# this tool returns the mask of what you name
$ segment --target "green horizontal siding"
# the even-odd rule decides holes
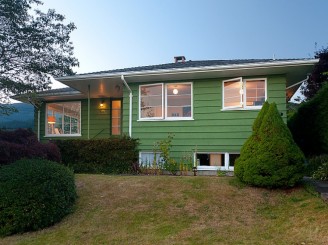
[[[244,142],[250,135],[253,122],[260,110],[222,110],[222,80],[225,80],[221,79],[193,80],[193,120],[167,121],[138,121],[139,117],[139,84],[130,84],[133,94],[133,118],[132,137],[141,139],[139,149],[142,151],[152,151],[154,145],[156,141],[167,138],[168,133],[174,134],[172,150],[173,157],[179,158],[183,155],[194,151],[203,152],[239,152]],[[286,107],[285,84],[285,79],[283,75],[267,76],[267,97],[269,102],[275,102],[283,116],[286,121]],[[129,103],[128,93],[125,89],[123,104],[123,132],[128,133]]]

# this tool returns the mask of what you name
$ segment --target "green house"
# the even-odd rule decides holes
[[[151,162],[154,157],[153,147],[155,142],[167,138],[169,133],[174,135],[172,143],[172,157],[178,159],[187,154],[192,155],[195,164],[199,171],[214,170],[233,170],[234,162],[245,140],[250,136],[252,124],[262,106],[265,101],[276,102],[282,117],[286,122],[286,94],[290,94],[306,77],[318,60],[314,59],[288,59],[278,60],[264,59],[187,61],[184,56],[178,56],[173,63],[158,65],[137,67],[97,72],[57,78],[57,80],[68,86],[67,88],[55,89],[38,93],[37,98],[43,102],[35,114],[35,129],[41,141],[56,139],[76,138],[83,139],[94,139],[119,136],[124,134],[140,140],[140,163]]]

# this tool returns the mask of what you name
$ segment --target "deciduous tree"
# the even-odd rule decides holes
[[[70,34],[77,27],[72,23],[64,24],[64,16],[51,9],[45,13],[35,9],[32,13],[32,7],[43,3],[38,0],[0,0],[0,114],[8,114],[12,110],[8,107],[9,95],[32,92],[43,90],[48,88],[50,83],[50,75],[55,76],[71,75],[73,72],[72,67],[78,66],[78,61],[73,55],[73,46],[70,40]]]
[[[306,83],[306,86],[304,86],[302,92],[307,99],[308,100],[314,97],[315,94],[322,88],[323,84],[327,82],[328,80],[328,47],[321,49],[315,53],[315,58],[319,59],[319,61],[315,66]]]

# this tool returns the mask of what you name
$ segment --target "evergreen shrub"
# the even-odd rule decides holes
[[[103,139],[87,140],[79,140],[75,139],[69,140],[57,140],[53,142],[59,147],[62,157],[62,163],[71,168],[77,173],[101,173],[114,174],[131,173],[135,170],[133,166],[138,160],[138,140],[125,136],[119,137]]]
[[[0,131],[0,166],[3,165],[12,163],[22,158],[40,158],[58,162],[62,161],[59,149],[55,144],[51,143],[40,143],[37,138],[34,132],[30,130],[22,129],[18,129],[14,131]]]
[[[328,154],[328,87],[328,82],[322,88],[317,94],[317,95],[307,102],[302,103],[299,108],[297,112],[288,120],[288,126],[291,131],[295,141],[306,155],[309,156],[325,154]]]
[[[328,163],[328,155],[326,154],[322,154],[324,155],[313,156],[309,158],[305,167],[305,175],[308,176],[312,176],[315,171],[321,166],[325,163]]]
[[[41,229],[50,226],[59,221],[65,216],[72,211],[73,205],[77,197],[74,180],[74,176],[71,170],[57,163],[46,160],[38,159],[23,159],[9,165],[0,167],[0,236],[6,236],[8,235]]]
[[[278,111],[275,103],[270,104],[266,101],[254,122],[252,135],[250,136],[242,147],[240,157],[236,160],[235,167],[235,174],[240,180],[250,185],[270,188],[291,187],[295,185],[303,176],[304,155],[293,140],[292,135],[283,121]]]

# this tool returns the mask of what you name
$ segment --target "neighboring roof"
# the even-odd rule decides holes
[[[70,87],[64,87],[66,88],[61,88],[48,90],[39,92],[38,93],[39,96],[43,96],[44,94],[44,96],[57,95],[63,95],[68,94],[66,95],[80,94],[80,92]]]
[[[41,91],[37,93],[37,97],[42,100],[42,99],[53,100],[58,99],[58,96],[65,98],[65,96],[67,97],[76,99],[84,97],[81,92],[78,91],[70,87],[66,87],[64,88],[52,89],[44,91]],[[29,103],[30,95],[31,94],[19,94],[21,95],[17,95],[10,97],[13,99],[18,100],[25,103]]]

